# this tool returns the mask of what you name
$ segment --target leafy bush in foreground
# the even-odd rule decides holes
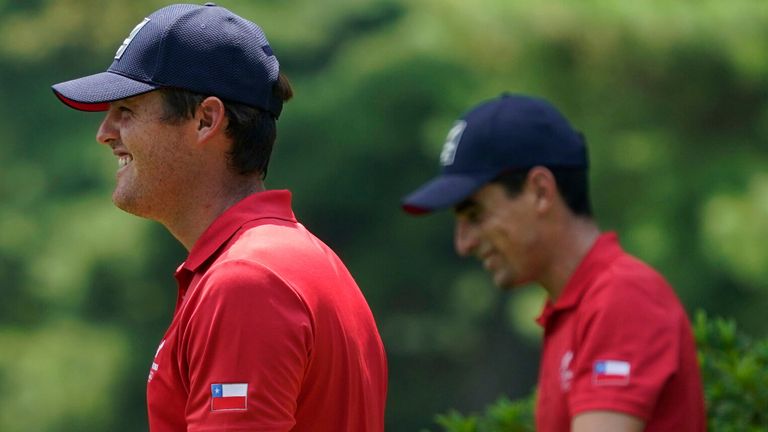
[[[709,430],[713,432],[750,432],[765,431],[768,426],[768,339],[755,340],[739,332],[734,321],[720,318],[710,318],[702,310],[696,314],[693,324],[707,405]],[[513,401],[503,397],[487,407],[483,413],[465,415],[455,410],[437,415],[435,420],[443,432],[525,432],[534,431],[533,409],[536,395],[532,394],[525,398]]]

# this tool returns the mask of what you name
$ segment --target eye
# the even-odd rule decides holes
[[[480,207],[476,205],[468,205],[456,211],[456,214],[458,218],[462,219],[471,224],[477,224],[482,223],[483,213]]]
[[[115,108],[118,118],[125,120],[129,119],[129,118],[133,117],[134,113],[131,109],[124,105],[119,105],[115,107]]]
[[[476,224],[482,221],[482,213],[480,209],[476,207],[475,207],[468,209],[465,214],[466,219],[471,223]]]

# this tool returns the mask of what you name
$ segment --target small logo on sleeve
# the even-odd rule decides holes
[[[211,411],[247,410],[247,401],[248,383],[229,383],[227,384],[211,384]]]
[[[157,363],[158,359],[157,358],[165,343],[165,339],[163,339],[157,349],[149,374],[148,378],[148,382],[151,382],[155,375],[159,369],[159,364]]]
[[[618,360],[599,360],[594,362],[592,379],[593,385],[600,386],[624,386],[629,384],[631,367],[629,362]]]
[[[560,370],[561,389],[564,393],[570,390],[574,374],[570,367],[570,365],[573,359],[574,355],[572,351],[568,350],[561,359]]]

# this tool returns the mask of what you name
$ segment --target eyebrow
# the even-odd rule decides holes
[[[126,99],[121,99],[110,102],[110,106],[117,107],[125,107],[132,108],[136,105],[129,100],[131,98],[124,98]]]
[[[125,105],[134,106],[137,104],[137,100],[142,96],[146,94],[147,93],[144,93],[140,94],[113,101],[113,103],[119,103]]]

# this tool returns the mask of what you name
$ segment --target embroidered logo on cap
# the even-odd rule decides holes
[[[134,38],[138,33],[150,20],[150,18],[144,18],[144,20],[135,26],[133,30],[131,31],[129,35],[123,42],[116,52],[114,59],[120,59],[123,54],[127,48]]]
[[[211,411],[243,410],[247,410],[247,401],[248,383],[229,383],[225,384],[211,384]]]
[[[449,132],[440,155],[440,162],[442,166],[448,166],[453,164],[460,140],[467,125],[466,121],[462,120],[458,120],[454,125]]]

